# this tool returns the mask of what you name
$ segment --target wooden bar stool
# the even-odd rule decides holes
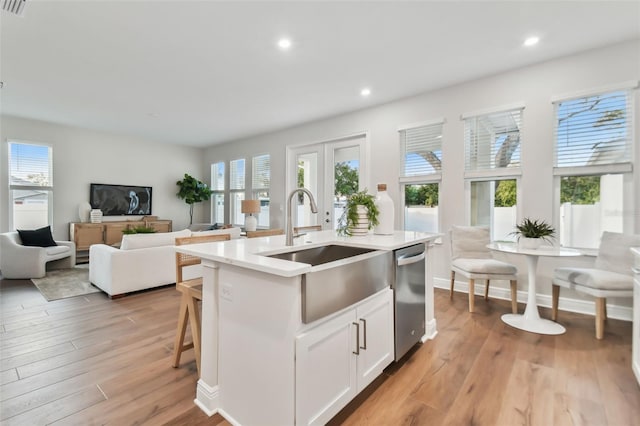
[[[202,301],[202,277],[195,278],[187,280],[183,280],[183,267],[201,264],[201,259],[198,257],[176,252],[176,289],[182,293],[178,319],[177,331],[174,346],[173,361],[172,366],[176,369],[179,365],[182,352],[193,348],[195,352],[195,357],[198,374],[200,377],[201,351],[200,347],[201,327],[201,320],[198,305],[198,301]],[[203,243],[230,240],[229,234],[214,235],[176,238],[175,246],[190,244]],[[188,323],[190,325],[192,337],[192,342],[185,344],[184,340]]]
[[[271,236],[281,235],[285,234],[284,229],[269,229],[267,230],[247,231],[246,234],[247,238],[253,238]]]

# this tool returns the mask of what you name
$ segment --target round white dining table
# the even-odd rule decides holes
[[[527,262],[528,272],[528,279],[527,302],[524,314],[505,314],[501,316],[502,321],[511,326],[526,331],[540,334],[553,335],[563,334],[566,330],[563,326],[555,322],[540,317],[537,303],[536,276],[537,265],[539,257],[558,257],[581,256],[580,252],[576,250],[546,246],[536,249],[530,249],[520,248],[517,243],[511,243],[496,242],[486,245],[490,250],[525,256]]]

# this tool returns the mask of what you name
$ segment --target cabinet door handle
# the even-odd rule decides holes
[[[355,322],[351,323],[356,326],[356,351],[351,352],[356,355],[359,355],[360,353],[360,334],[359,323]]]
[[[363,346],[360,347],[360,349],[366,350],[367,348],[367,335],[366,320],[364,319],[360,319],[360,320],[363,324]]]

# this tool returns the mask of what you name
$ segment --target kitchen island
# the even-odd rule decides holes
[[[262,425],[324,424],[358,393],[374,380],[393,359],[393,293],[388,283],[374,294],[316,320],[304,323],[302,313],[303,301],[302,288],[306,275],[338,266],[349,268],[351,260],[345,259],[318,266],[276,258],[268,255],[330,245],[356,247],[375,250],[353,258],[375,260],[374,256],[424,242],[427,250],[427,261],[425,265],[425,331],[422,341],[433,338],[437,332],[433,303],[433,281],[430,264],[429,245],[440,235],[400,231],[388,236],[340,237],[333,231],[321,231],[296,238],[292,247],[285,246],[285,236],[279,236],[175,247],[178,251],[201,257],[203,268],[201,375],[197,387],[196,404],[209,415],[218,412],[234,425]]]

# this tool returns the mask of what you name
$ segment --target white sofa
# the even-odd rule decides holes
[[[57,246],[46,247],[28,246],[23,246],[18,232],[14,231],[0,234],[0,270],[4,279],[20,279],[41,278],[45,276],[47,269],[52,269],[71,268],[75,265],[76,253],[74,242],[68,241],[56,241]]]
[[[175,283],[176,272],[175,259],[175,239],[181,237],[187,237],[195,235],[229,234],[231,238],[239,238],[241,231],[239,227],[219,230],[199,232],[193,232],[187,229],[180,231],[165,233],[143,234],[128,234],[123,236],[120,248],[102,244],[91,245],[89,255],[89,274],[90,282],[105,292],[111,297],[118,296],[137,291]],[[185,278],[192,278],[201,275],[199,266],[185,268]]]

